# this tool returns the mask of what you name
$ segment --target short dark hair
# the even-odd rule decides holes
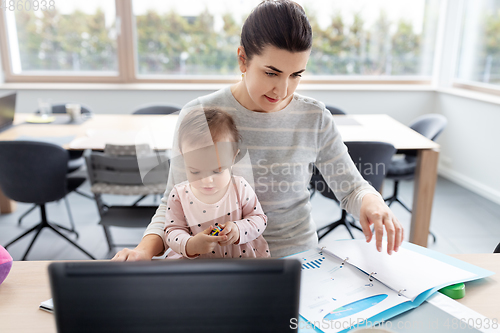
[[[242,29],[240,44],[244,49],[246,56],[246,60],[250,61],[254,55],[260,55],[267,45],[271,45],[277,48],[293,52],[302,52],[311,49],[312,45],[312,29],[304,10],[301,6],[293,1],[287,0],[265,0],[255,7],[244,23]]]
[[[234,143],[235,151],[236,152],[238,148],[238,144],[241,139],[240,135],[233,118],[229,113],[218,108],[204,108],[200,107],[192,110],[185,116],[180,125],[178,131],[178,142],[180,151],[182,151],[182,144],[188,143],[193,144],[199,143],[202,141],[207,140],[207,127],[208,129],[213,143],[219,142],[229,136]]]

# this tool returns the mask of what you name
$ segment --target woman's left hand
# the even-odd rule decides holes
[[[375,226],[374,227],[377,249],[380,253],[382,250],[382,242],[385,228],[387,232],[387,253],[391,255],[393,251],[398,251],[404,236],[404,231],[401,224],[390,209],[380,197],[373,194],[366,194],[363,198],[360,213],[360,223],[367,242],[371,242],[372,236],[371,225]]]

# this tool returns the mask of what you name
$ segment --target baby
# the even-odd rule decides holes
[[[264,213],[255,193],[250,185],[244,178],[232,175],[232,167],[239,152],[238,145],[240,137],[233,119],[228,113],[218,109],[194,109],[183,119],[178,131],[179,148],[183,158],[188,180],[173,187],[168,197],[164,235],[167,245],[173,250],[166,258],[194,258],[198,257],[209,258],[255,258],[270,257],[269,247],[262,234],[267,224],[267,217]],[[223,229],[218,236],[211,236],[212,229],[217,226]]]

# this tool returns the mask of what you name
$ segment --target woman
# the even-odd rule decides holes
[[[248,151],[255,181],[255,191],[268,218],[268,225],[264,234],[273,257],[281,257],[309,249],[317,245],[316,227],[311,218],[311,208],[307,186],[311,173],[310,165],[315,164],[341,203],[341,207],[360,219],[361,226],[368,242],[373,238],[370,226],[374,226],[377,248],[381,252],[384,227],[387,233],[387,252],[397,251],[403,239],[403,228],[377,191],[362,178],[349,156],[331,116],[323,104],[312,99],[294,93],[305,69],[312,48],[312,29],[301,6],[289,0],[264,1],[253,10],[243,25],[240,45],[237,51],[242,80],[236,84],[188,103],[181,113],[181,118],[192,107],[197,105],[225,108],[234,118]],[[134,250],[124,249],[112,259],[118,261],[150,260],[154,256],[161,255],[167,248],[161,237],[165,222],[166,200],[165,196],[140,244]],[[175,167],[171,167],[166,193],[168,194],[174,185],[184,180],[181,172],[177,173]]]

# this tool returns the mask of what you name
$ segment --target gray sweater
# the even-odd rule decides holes
[[[205,107],[214,106],[229,112],[234,119],[242,137],[241,151],[237,163],[233,168],[233,173],[244,177],[252,185],[268,219],[267,229],[263,232],[273,257],[281,257],[310,249],[318,245],[315,222],[312,221],[308,187],[311,176],[312,164],[316,165],[340,202],[342,208],[359,218],[362,199],[366,193],[381,195],[362,178],[350,157],[330,113],[322,103],[310,98],[295,94],[288,106],[278,112],[266,113],[251,111],[243,107],[233,96],[229,86],[214,93],[199,98],[187,104],[180,113],[178,125],[191,108],[201,105]],[[157,211],[144,235],[152,234],[163,235],[165,224],[165,214],[167,197],[174,185],[186,180],[182,158],[172,157],[167,188]],[[175,135],[173,156],[179,156],[178,145]]]

